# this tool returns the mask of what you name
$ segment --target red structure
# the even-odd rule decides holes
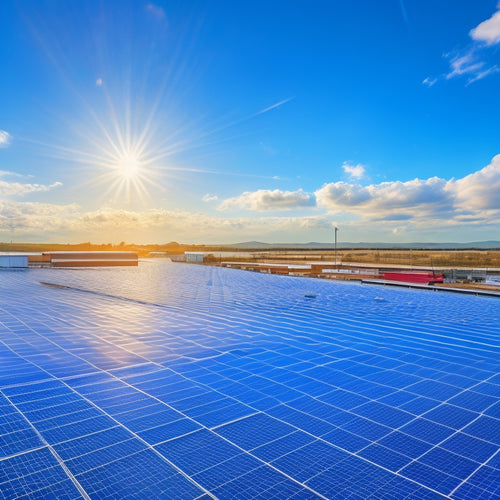
[[[383,272],[381,277],[386,280],[391,281],[395,281],[413,283],[427,284],[434,283],[443,283],[443,276],[441,273],[427,272],[415,272],[409,271],[407,272]]]

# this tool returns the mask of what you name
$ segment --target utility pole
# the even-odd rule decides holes
[[[335,237],[334,242],[334,250],[335,266],[338,267],[337,264],[337,237],[338,227],[335,226],[334,229],[334,233]]]

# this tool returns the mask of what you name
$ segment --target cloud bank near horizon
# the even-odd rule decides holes
[[[270,211],[296,210],[313,207],[326,209],[331,213],[351,213],[370,220],[388,219],[393,216],[401,220],[403,215],[408,219],[448,219],[473,213],[477,216],[486,216],[489,212],[500,210],[500,155],[496,155],[489,165],[478,171],[459,179],[446,179],[435,177],[405,181],[389,181],[376,184],[365,185],[355,182],[346,182],[342,181],[327,183],[313,193],[308,193],[300,189],[296,191],[267,190],[261,189],[254,192],[245,192],[240,195],[227,199],[220,204],[222,210],[241,209],[261,212]],[[354,179],[364,175],[364,169],[358,171],[356,165]]]
[[[327,183],[311,194],[303,190],[290,191],[261,189],[223,200],[216,215],[204,213],[160,208],[136,211],[105,207],[94,210],[87,210],[75,204],[65,205],[12,200],[0,201],[0,237],[11,239],[50,235],[77,240],[112,241],[121,240],[150,242],[170,240],[227,242],[258,238],[279,242],[293,237],[297,241],[330,240],[333,225],[340,225],[347,234],[371,233],[385,239],[404,234],[418,239],[420,234],[440,233],[444,236],[459,226],[483,234],[499,229],[500,220],[500,155],[496,155],[488,166],[459,179],[444,179],[436,177],[406,181],[389,181],[366,185],[341,181]],[[61,184],[55,183],[49,186],[20,184],[21,188],[13,194],[20,196],[28,192],[48,190]],[[241,211],[256,212],[261,215],[241,215]],[[283,211],[299,211],[292,216],[283,215]],[[9,189],[16,191],[13,183],[9,183]],[[358,241],[351,235],[351,241]]]

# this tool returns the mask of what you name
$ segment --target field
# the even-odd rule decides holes
[[[237,249],[231,246],[197,245],[187,245],[174,242],[160,245],[144,245],[128,244],[123,242],[118,245],[107,244],[97,245],[87,242],[78,244],[39,244],[17,243],[0,243],[0,252],[39,252],[60,250],[69,251],[135,251],[141,257],[147,257],[152,252],[160,252],[169,255],[183,255],[185,251],[202,251],[207,253],[206,262],[216,264],[222,260],[229,261],[272,262],[301,263],[315,261],[333,262],[337,259],[340,263],[365,263],[412,266],[421,266],[431,268],[445,267],[450,268],[500,268],[500,249],[490,249],[486,250],[476,249],[453,250],[417,249],[379,249],[339,248],[336,253],[333,249],[312,249],[302,248],[292,249],[272,248],[264,250],[247,248]],[[231,252],[231,256],[219,256],[220,252]]]
[[[500,268],[500,250],[419,250],[365,249],[343,249],[337,251],[337,261],[344,263],[365,263],[413,266],[420,266],[432,268],[446,267],[459,268],[463,267],[474,268]],[[335,251],[315,250],[291,251],[281,250],[279,251],[255,252],[255,260],[271,262],[294,262],[299,263],[315,261],[335,261]]]

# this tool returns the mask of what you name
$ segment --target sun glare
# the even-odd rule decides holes
[[[119,173],[122,177],[126,179],[131,180],[135,179],[140,173],[140,161],[133,153],[127,153],[118,159],[117,165]]]

